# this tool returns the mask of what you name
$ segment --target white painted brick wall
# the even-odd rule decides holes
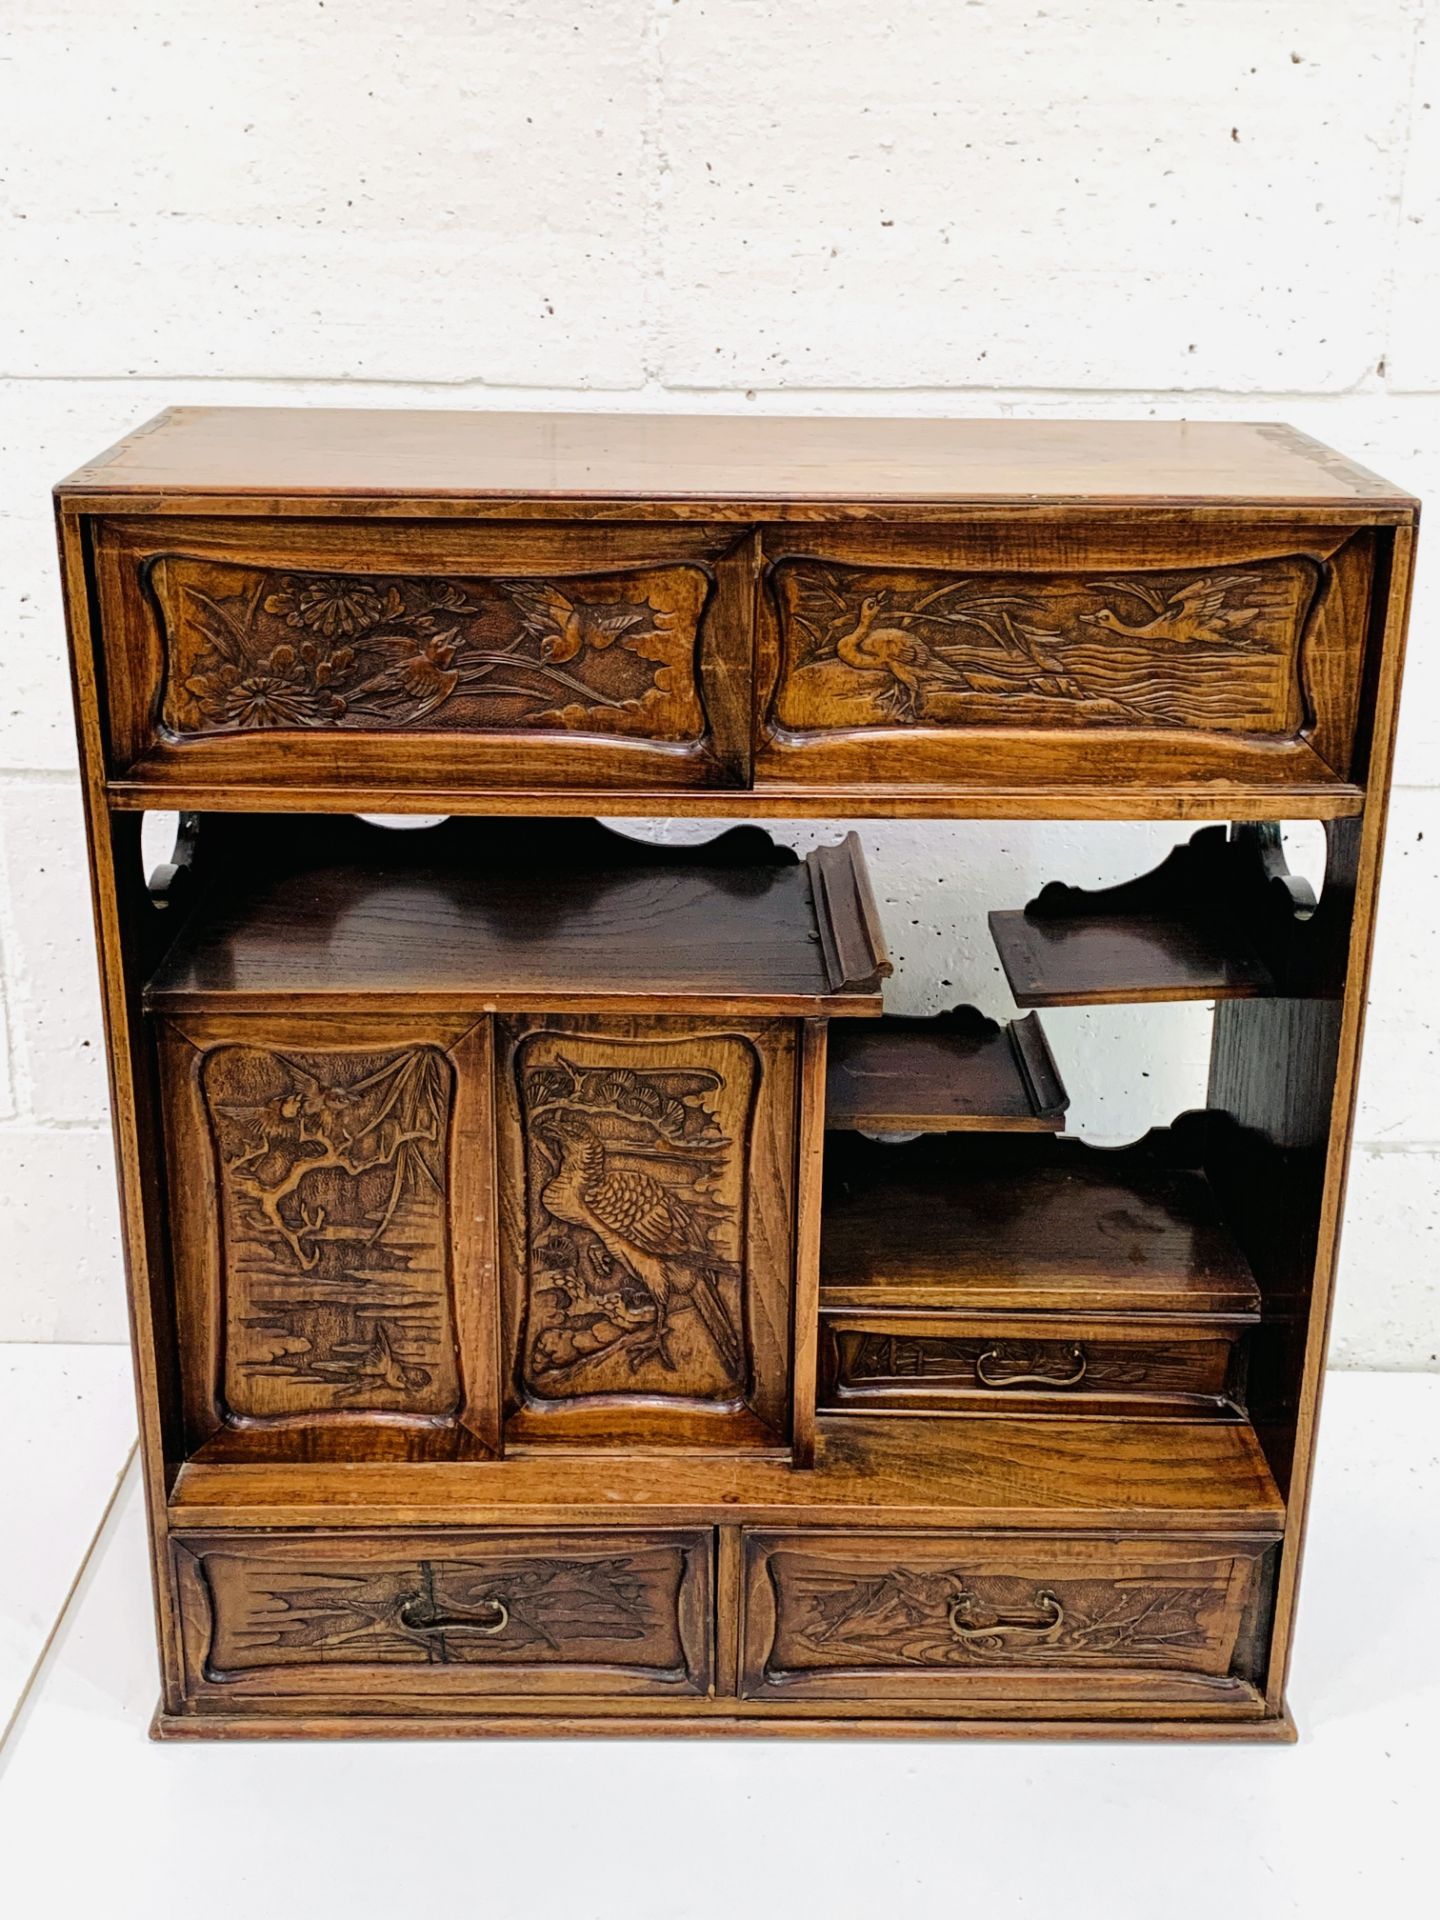
[[[0,664],[0,1339],[116,1339],[124,1332],[104,1085],[48,494],[54,479],[168,402],[1289,419],[1428,495],[1440,473],[1440,0],[891,0],[528,0],[528,5],[423,0],[40,0],[0,24]],[[1440,938],[1440,565],[1423,547],[1337,1329],[1338,1356],[1352,1365],[1440,1366],[1440,1094],[1432,987]],[[863,825],[909,1009],[967,999],[1010,1012],[982,918],[1055,876],[1091,884],[1142,870],[1177,836],[1164,826]],[[1048,1019],[1084,1133],[1125,1139],[1203,1096],[1204,1011],[1167,1007],[1068,1011]]]

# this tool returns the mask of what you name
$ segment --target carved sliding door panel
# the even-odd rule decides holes
[[[304,1534],[258,1541],[240,1534],[181,1535],[176,1550],[189,1698],[218,1705],[237,1696],[365,1694],[374,1711],[376,1695],[435,1697],[437,1704],[461,1694],[698,1694],[708,1686],[711,1662],[712,1536],[705,1530],[486,1532],[438,1528],[380,1535]]]
[[[147,571],[166,651],[161,723],[176,738],[216,732],[310,730],[505,730],[620,734],[682,743],[699,740],[705,723],[695,673],[696,640],[710,582],[698,565],[546,579],[416,578],[392,574],[296,573],[162,554]]]
[[[750,732],[751,571],[733,530],[473,527],[381,529],[328,523],[108,522],[97,551],[97,579],[113,669],[107,690],[116,770],[181,771],[247,784],[330,786],[379,779],[406,785],[566,779],[611,784],[725,784],[745,776]]]
[[[1059,534],[1017,550],[1014,541],[971,528],[944,542],[902,542],[894,554],[854,536],[815,540],[834,553],[778,551],[767,571],[760,662],[763,746],[760,769],[881,775],[904,765],[907,778],[977,778],[980,737],[990,735],[1012,776],[1050,763],[1073,778],[1077,733],[1120,779],[1236,774],[1333,778],[1348,771],[1370,572],[1369,536],[1299,534],[1267,551],[1237,547],[1232,537],[1171,539],[1091,535],[1084,546]]]
[[[1304,720],[1297,641],[1321,583],[1321,568],[1307,557],[1289,556],[1238,567],[1141,572],[1108,579],[1084,575],[942,574],[911,569],[845,568],[801,560],[780,563],[771,577],[780,617],[782,664],[772,712],[776,726],[798,732],[853,726],[1192,728],[1292,738]]]
[[[1205,1690],[1223,1699],[1222,1680],[1248,1686],[1253,1679],[1257,1622],[1263,1607],[1262,1542],[1062,1539],[866,1534],[805,1536],[746,1531],[743,1697],[929,1699],[938,1704],[990,1697],[1041,1699],[1084,1695],[1180,1698]]]
[[[547,1400],[625,1391],[707,1400],[735,1400],[748,1389],[751,1371],[742,1295],[746,1177],[758,1061],[750,1041],[729,1036],[630,1047],[557,1034],[528,1035],[515,1053],[527,1162],[529,1262],[519,1382],[528,1396]]]
[[[193,1439],[215,1429],[313,1425],[359,1432],[377,1423],[470,1428],[481,1439],[493,1438],[494,1368],[487,1386],[490,1413],[475,1398],[483,1383],[481,1325],[494,1304],[464,1282],[489,1261],[485,1218],[470,1211],[492,1160],[483,1127],[489,1100],[484,1030],[399,1034],[356,1024],[347,1044],[321,1044],[316,1024],[240,1018],[169,1024],[162,1031],[162,1067],[175,1187],[175,1255],[187,1408]]]
[[[786,1426],[790,1246],[787,1154],[794,1095],[793,1032],[785,1025],[726,1032],[683,1021],[502,1022],[502,1191],[515,1435],[546,1432],[546,1416],[578,1417],[619,1399],[645,1408],[657,1432],[666,1430],[665,1412],[758,1419],[778,1438]]]
[[[222,1391],[226,1407],[238,1418],[341,1410],[450,1415],[458,1408],[458,1385],[445,1213],[454,1071],[439,1048],[421,1047],[378,1053],[316,1054],[231,1045],[210,1052],[201,1071],[201,1096],[216,1145],[223,1250]]]

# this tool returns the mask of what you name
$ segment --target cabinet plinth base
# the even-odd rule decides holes
[[[336,1715],[286,1721],[245,1714],[202,1715],[156,1711],[149,1734],[155,1741],[366,1738],[373,1739],[628,1738],[678,1737],[682,1738],[1049,1739],[1057,1740],[1204,1741],[1293,1744],[1299,1736],[1288,1706],[1276,1714],[1221,1720],[1180,1719],[938,1718],[805,1718],[773,1714],[694,1714],[681,1718],[636,1714],[620,1718],[547,1714],[451,1716],[446,1718]]]

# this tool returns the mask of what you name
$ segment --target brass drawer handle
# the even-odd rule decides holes
[[[399,1622],[406,1629],[420,1635],[466,1633],[492,1638],[504,1632],[511,1619],[504,1601],[493,1597],[482,1600],[477,1611],[447,1611],[437,1608],[429,1595],[417,1594],[404,1601],[399,1610]]]
[[[1002,1651],[1004,1646],[1003,1635],[1028,1634],[1051,1637],[1062,1627],[1065,1617],[1064,1609],[1058,1598],[1049,1590],[1040,1590],[1035,1593],[1034,1606],[1039,1616],[992,1614],[984,1624],[975,1623],[969,1616],[976,1603],[975,1596],[963,1590],[951,1597],[947,1605],[948,1628],[957,1640],[976,1645],[988,1651]]]
[[[1077,1386],[1084,1379],[1087,1368],[1087,1357],[1082,1346],[1076,1345],[1067,1350],[1073,1371],[1063,1377],[1025,1372],[1001,1375],[986,1372],[986,1367],[1003,1363],[1003,1354],[999,1348],[989,1348],[977,1358],[974,1364],[975,1375],[980,1384],[989,1388],[1004,1388],[1031,1385],[1052,1388],[1067,1388]]]

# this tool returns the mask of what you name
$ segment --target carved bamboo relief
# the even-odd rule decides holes
[[[1304,630],[1323,578],[1319,563],[1299,554],[1226,567],[1105,574],[952,573],[780,560],[769,580],[778,615],[779,671],[769,715],[773,727],[797,733],[868,727],[917,728],[1095,726],[1138,729],[1196,729],[1294,739],[1308,721],[1301,658]]]
[[[533,1400],[554,1401],[610,1393],[728,1402],[744,1398],[753,1372],[745,1314],[746,1194],[752,1115],[760,1073],[752,1043],[733,1034],[638,1042],[545,1030],[528,1036],[517,1049],[516,1066],[525,1157],[527,1286],[520,1346],[520,1389]]]
[[[1162,1578],[1116,1580],[978,1575],[963,1567],[914,1567],[898,1564],[861,1573],[804,1556],[779,1553],[769,1562],[777,1615],[771,1666],[795,1673],[866,1665],[929,1667],[1152,1665],[1191,1670],[1213,1666],[1219,1621],[1227,1606],[1227,1581],[1195,1584]]]
[[[232,1419],[383,1413],[444,1418],[457,1412],[460,1394],[452,1304],[446,1201],[450,1174],[447,1136],[454,1091],[454,1069],[439,1048],[424,1046],[378,1053],[310,1053],[225,1045],[205,1056],[200,1087],[217,1154],[222,1246],[222,1397]]]
[[[310,1565],[298,1551],[281,1558],[216,1552],[200,1559],[212,1621],[204,1677],[219,1682],[259,1670],[337,1664],[352,1666],[452,1666],[610,1662],[680,1678],[687,1666],[678,1613],[688,1558],[683,1544],[601,1552],[508,1553],[503,1549],[456,1556],[438,1545],[434,1555],[361,1557],[337,1565],[335,1554],[317,1554]]]
[[[710,577],[696,565],[541,579],[290,573],[168,554],[150,563],[147,583],[159,617],[165,658],[160,723],[173,736],[292,730],[585,732],[683,743],[699,740],[706,726],[697,678],[695,653]]]

